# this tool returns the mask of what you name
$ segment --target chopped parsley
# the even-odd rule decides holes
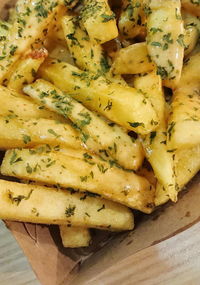
[[[102,18],[104,19],[101,21],[105,23],[115,19],[115,14],[114,13],[110,15],[102,14],[101,15]]]
[[[52,129],[48,129],[48,131],[49,133],[57,138],[59,138],[61,136],[59,135]]]
[[[76,206],[74,205],[70,205],[66,208],[65,213],[65,214],[67,218],[73,216],[75,213]]]
[[[144,127],[144,123],[138,122],[128,122],[131,127],[136,128],[141,126]]]
[[[12,165],[21,161],[22,161],[24,160],[20,157],[17,157],[17,154],[15,150],[14,150],[10,159],[10,165]]]
[[[31,142],[31,137],[27,135],[23,135],[23,141],[26,145],[27,144],[30,142]]]
[[[102,207],[101,207],[96,211],[99,212],[104,209],[105,209],[105,205],[103,203]]]
[[[16,203],[17,207],[21,202],[23,200],[28,200],[30,197],[33,191],[33,189],[31,190],[30,191],[27,196],[21,195],[16,196],[14,197],[12,192],[9,190],[9,195],[8,193],[9,198],[12,202],[13,204]]]

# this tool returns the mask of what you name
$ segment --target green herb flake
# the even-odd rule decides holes
[[[101,15],[102,19],[103,18],[102,22],[105,23],[115,19],[115,14],[114,13],[110,15],[102,14]]]
[[[48,131],[49,133],[57,138],[59,138],[61,136],[59,135],[52,129],[48,129]]]
[[[17,157],[17,154],[15,150],[14,150],[10,159],[10,163],[9,161],[10,165],[12,165],[21,161],[22,161],[24,160],[20,157]]]
[[[31,142],[31,137],[27,135],[23,135],[23,141],[26,145],[27,144],[30,142]]]
[[[162,46],[160,42],[151,42],[151,46],[160,47]]]
[[[101,207],[96,211],[98,212],[103,211],[101,210],[105,209],[105,205],[103,203],[102,207]]]
[[[10,55],[14,56],[15,53],[18,47],[13,45],[11,45],[10,48]]]
[[[178,42],[180,46],[185,47],[186,47],[184,41],[184,34],[180,34],[177,39],[177,43]]]
[[[131,127],[136,128],[141,126],[144,127],[144,123],[138,122],[128,122]]]
[[[150,133],[150,143],[151,145],[153,141],[156,136],[157,132],[156,134],[156,131],[154,131]]]
[[[31,195],[34,190],[33,189],[31,190],[30,191],[27,196],[21,195],[17,195],[19,196],[14,197],[12,192],[9,190],[9,195],[8,195],[10,200],[11,200],[13,204],[16,203],[17,207],[21,202],[23,200],[27,200],[29,199]]]
[[[74,215],[75,213],[76,206],[74,205],[68,205],[70,206],[66,208],[65,213],[66,217],[68,218]]]
[[[27,163],[26,168],[26,170],[28,174],[32,174],[33,170],[31,166],[30,167],[29,163]]]

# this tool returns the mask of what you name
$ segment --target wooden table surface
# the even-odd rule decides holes
[[[19,247],[17,243],[11,234],[7,229],[4,224],[0,220],[0,284],[3,285],[40,285],[35,276],[22,251]]]

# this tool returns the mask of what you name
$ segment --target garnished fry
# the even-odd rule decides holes
[[[64,124],[57,121],[46,119],[30,119],[26,120],[21,118],[12,117],[12,112],[9,118],[9,116],[0,117],[0,149],[7,150],[5,149],[15,148],[32,147],[43,144],[47,144],[54,145],[56,149],[56,147],[70,147],[76,149],[83,148],[83,144],[80,139],[80,134],[68,124]]]
[[[25,87],[24,91],[34,99],[35,99],[39,102],[43,102],[47,108],[60,114],[69,119],[73,122],[73,126],[82,133],[82,142],[92,151],[101,155],[103,153],[114,158],[115,161],[125,168],[136,170],[141,166],[143,159],[143,152],[140,144],[138,140],[133,141],[123,129],[116,125],[106,121],[89,110],[66,94],[64,93],[48,82],[43,80],[37,80],[36,82]],[[110,104],[108,108],[113,107]],[[40,90],[43,90],[41,94]]]
[[[149,133],[157,127],[159,123],[156,113],[150,102],[142,92],[133,88],[124,86],[106,81],[105,78],[95,76],[91,73],[82,71],[74,66],[63,62],[57,62],[54,60],[48,60],[40,67],[40,75],[45,79],[55,84],[55,86],[68,93],[84,105],[90,109],[98,112],[114,122],[124,127],[129,130],[132,130],[143,135]],[[66,80],[61,80],[63,75]]]
[[[36,119],[43,118],[56,120],[61,122],[63,121],[63,117],[58,115],[57,114],[45,109],[44,105],[42,104],[38,105],[32,100],[26,96],[22,94],[16,92],[0,85],[0,106],[1,104],[0,112],[0,116],[6,116],[11,119],[12,118],[20,118],[27,119],[34,118]]]
[[[39,0],[33,1],[18,0],[16,7],[16,14],[12,29],[9,29],[6,42],[4,43],[0,43],[0,83],[4,82],[7,78],[7,76],[11,70],[13,66],[23,53],[29,49],[34,42],[38,41],[42,42],[44,38],[46,31],[48,31],[47,27],[53,18],[56,12],[60,6],[57,1],[53,1],[47,0],[43,1]]]
[[[116,74],[136,74],[148,72],[153,70],[154,69],[154,65],[151,60],[148,54],[147,50],[147,46],[145,42],[141,43],[138,43],[134,44],[122,49],[116,54],[112,67],[113,72]]]
[[[14,69],[14,70],[8,82],[8,88],[14,90],[21,93],[24,86],[25,85],[33,82],[36,76],[38,70],[40,66],[44,61],[48,54],[47,50],[43,48],[35,50],[34,50],[29,53],[23,58],[22,58]]]
[[[123,206],[107,200],[96,197],[86,193],[76,193],[71,190],[59,190],[55,188],[50,188],[42,186],[33,185],[29,185],[13,182],[1,180],[0,185],[0,218],[2,219],[26,222],[46,224],[72,225],[76,227],[86,227],[108,229],[119,231],[120,230],[129,230],[133,228],[134,224],[133,216],[130,210]]]
[[[194,146],[200,144],[200,114],[199,110],[200,98],[200,59],[200,53],[192,56],[186,61],[182,74],[180,82],[176,90],[174,91],[172,105],[172,111],[171,115],[169,119],[168,132],[168,147],[171,149],[175,149],[184,147],[189,148]]]
[[[184,43],[184,30],[183,23],[181,15],[181,5],[180,0],[169,0],[165,1],[151,0],[149,6],[151,12],[148,17],[147,24],[147,46],[149,54],[152,60],[157,66],[157,73],[161,76],[164,81],[164,85],[174,89],[178,85],[181,75],[183,60],[185,44]]]
[[[83,0],[83,7],[81,11],[81,15],[82,21],[90,37],[94,42],[102,44],[115,38],[118,36],[118,31],[116,22],[116,18],[115,14],[111,10],[108,3],[108,0]]]
[[[142,211],[146,213],[152,212],[154,205],[154,188],[146,179],[135,174],[134,172],[126,171],[115,166],[112,161],[104,161],[98,157],[83,151],[79,151],[52,149],[48,146],[42,146],[35,149],[16,149],[7,151],[1,167],[1,172],[3,175],[14,176],[23,179],[33,180],[43,182],[52,185],[58,184],[63,187],[70,187],[84,191],[88,190],[93,193],[101,195],[104,197]]]

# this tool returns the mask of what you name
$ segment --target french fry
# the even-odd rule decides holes
[[[103,73],[109,71],[109,65],[104,57],[102,48],[100,44],[96,44],[91,41],[86,31],[80,27],[80,23],[77,17],[67,15],[67,16],[63,17],[62,22],[63,31],[67,42],[68,47],[78,67],[84,70],[88,70],[92,72],[97,72],[101,68]]]
[[[109,83],[101,77],[97,78],[91,73],[81,71],[81,70],[73,66],[63,62],[57,62],[54,60],[47,60],[41,67],[39,72],[42,78],[48,80],[63,91],[67,92],[77,100],[82,102],[87,107],[98,112],[114,122],[130,130],[132,130],[138,133],[145,134],[149,133],[154,130],[159,123],[157,116],[154,109],[148,99],[146,99],[145,95],[135,89],[130,87],[120,86],[119,84]],[[65,80],[62,79],[64,76]]]
[[[181,0],[181,4],[184,9],[188,12],[196,16],[200,17],[200,5],[199,0]]]
[[[59,228],[62,241],[64,247],[73,248],[85,247],[89,246],[91,239],[91,237],[89,229],[80,227],[68,227],[64,225],[61,225]]]
[[[56,1],[51,1],[49,0],[41,2],[41,0],[33,0],[27,2],[23,0],[19,0],[16,5],[16,17],[12,27],[8,33],[7,39],[5,43],[0,43],[0,80],[1,84],[6,78],[11,71],[13,66],[22,54],[28,50],[35,41],[42,40],[46,31],[46,28],[52,20],[56,12],[60,8],[60,4]]]
[[[101,44],[111,40],[117,37],[118,36],[118,32],[115,15],[111,10],[110,8],[107,0],[84,0],[83,3],[83,7],[81,11],[81,17],[84,25],[91,39],[95,42]]]
[[[81,150],[75,151],[65,149],[63,150],[52,151],[49,146],[47,147],[43,146],[35,149],[16,149],[7,151],[1,167],[1,173],[5,175],[17,177],[21,179],[25,179],[32,180],[54,185],[58,184],[63,187],[70,187],[84,191],[88,190],[89,191],[101,195],[106,198],[123,204],[146,213],[150,213],[153,209],[154,193],[154,188],[146,179],[137,175],[133,172],[123,170],[117,167],[110,162],[103,161],[100,158],[83,151],[81,156]]]
[[[156,130],[152,132],[148,135],[142,138],[142,141],[146,156],[152,167],[154,171],[155,175],[159,182],[164,188],[167,195],[173,201],[177,201],[177,193],[175,185],[176,184],[175,180],[174,167],[172,153],[168,152],[166,141],[167,140],[166,133],[165,110],[165,101],[160,76],[153,71],[149,74],[136,78],[134,82],[134,86],[139,89],[143,92],[150,95],[150,99],[156,111],[161,123]]]
[[[172,113],[169,119],[168,134],[168,145],[170,149],[184,148],[189,148],[194,146],[200,143],[200,118],[199,109],[200,99],[199,95],[200,81],[200,53],[199,53],[191,57],[187,61],[183,69],[181,80],[178,86],[173,95],[172,108]]]
[[[100,44],[94,43],[89,37],[85,29],[81,28],[81,23],[78,19],[78,17],[71,16],[67,16],[63,17],[62,22],[63,29],[66,41],[67,41],[68,47],[73,58],[76,64],[80,69],[87,70],[96,74],[99,74],[109,79],[110,81],[124,85],[127,85],[125,81],[119,76],[113,75],[110,69],[110,65],[109,58],[106,57]]]
[[[47,224],[71,225],[77,227],[84,227],[99,228],[115,230],[129,230],[133,228],[134,224],[133,216],[130,210],[127,208],[114,202],[105,200],[98,197],[90,197],[89,195],[71,192],[67,190],[59,190],[55,188],[50,188],[42,186],[30,185],[1,180],[0,187],[0,218],[2,219],[25,222]]]
[[[186,15],[184,19],[185,35],[184,41],[185,45],[185,50],[184,55],[187,56],[192,52],[197,44],[200,34],[200,20],[199,20],[195,17],[190,15]]]
[[[197,145],[189,149],[176,150],[174,162],[175,160],[175,169],[177,186],[179,190],[180,191],[196,174],[200,169],[200,145]]]
[[[168,202],[169,200],[169,196],[165,188],[161,183],[157,182],[155,196],[155,203],[156,207],[164,204]]]
[[[65,38],[64,33],[62,27],[62,18],[66,15],[67,11],[67,7],[68,8],[65,0],[61,1],[58,2],[62,5],[62,8],[57,11],[54,16],[52,21],[51,22],[48,30],[48,34],[45,42],[45,46],[47,43],[48,50],[52,48],[50,47],[53,45],[62,44],[60,45],[65,45]],[[74,2],[75,4],[75,1],[71,1]]]
[[[26,96],[22,94],[20,94],[5,87],[1,86],[0,87],[0,106],[1,104],[0,112],[0,116],[6,116],[9,118],[8,119],[20,117],[21,118],[28,119],[33,118],[37,119],[42,118],[51,119],[63,122],[63,121],[67,122],[62,117],[48,110],[45,110],[43,105],[39,105]]]
[[[166,144],[166,126],[163,122],[158,128],[155,132],[153,132],[149,135],[143,139],[143,144],[146,154],[146,156],[150,163],[159,182],[162,186],[163,187],[166,194],[172,201],[176,202],[177,200],[176,179],[175,181],[174,165],[172,153],[168,152],[168,150]],[[156,194],[157,196],[157,191]]]
[[[137,43],[129,46],[125,48],[123,48],[116,53],[112,67],[113,73],[118,74],[132,74],[145,73],[153,70],[154,69],[154,65],[151,61],[148,55],[147,48],[147,46],[145,42],[141,43]]]
[[[180,80],[182,68],[184,52],[184,30],[183,23],[180,12],[181,6],[180,0],[175,1],[171,0],[162,1],[152,0],[149,5],[151,12],[148,17],[147,24],[147,46],[148,52],[151,57],[152,61],[157,65],[157,73],[161,76],[164,81],[164,85],[173,89],[176,87]]]
[[[146,19],[144,11],[145,3],[147,1],[141,0],[143,1],[131,0],[123,0],[122,12],[120,16],[118,25],[122,36],[125,38],[133,38],[137,36],[142,34],[144,35],[146,34],[146,30],[145,25]]]
[[[144,157],[141,145],[139,141],[133,141],[123,129],[116,125],[112,126],[100,117],[86,108],[68,95],[64,93],[48,82],[43,80],[38,80],[32,84],[25,87],[24,91],[34,99],[45,104],[46,107],[53,111],[55,111],[69,119],[73,122],[74,127],[75,127],[82,132],[82,142],[92,151],[101,155],[106,151],[107,156],[113,157],[115,161],[125,168],[134,170],[138,169],[141,165]]]
[[[174,161],[176,180],[176,189],[177,191],[181,191],[188,182],[197,174],[200,169],[200,145],[197,145],[192,148],[184,149],[177,150],[174,154]],[[169,196],[162,184],[158,183],[156,187],[155,205],[157,206],[161,205],[165,203],[169,200]]]
[[[154,70],[150,73],[138,76],[133,79],[133,84],[136,89],[141,90],[150,101],[154,108],[160,121],[161,122],[162,122],[165,115],[165,100],[162,87],[162,83],[161,78],[160,76],[156,74],[155,67]]]
[[[21,92],[23,88],[26,84],[32,83],[40,66],[44,61],[48,54],[47,50],[43,48],[35,50],[32,51],[19,61],[19,62],[15,68],[13,73],[12,73],[7,85],[8,89],[12,89],[18,92]]]
[[[46,119],[32,119],[26,120],[17,118],[13,118],[9,119],[7,115],[6,117],[0,117],[0,149],[4,150],[7,149],[15,148],[32,147],[43,144],[49,144],[57,146],[76,148],[75,149],[83,148],[79,133],[73,129],[70,125],[56,122],[57,121]]]

